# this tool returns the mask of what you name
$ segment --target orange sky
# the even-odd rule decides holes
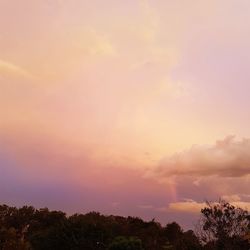
[[[0,176],[4,180],[0,194],[0,201],[15,204],[29,203],[39,206],[47,206],[72,212],[77,211],[98,210],[109,213],[114,212],[126,215],[131,214],[148,218],[155,217],[165,222],[178,212],[183,224],[188,223],[186,213],[190,213],[190,208],[199,207],[205,199],[215,199],[222,196],[248,206],[249,196],[250,148],[249,135],[250,121],[248,117],[249,98],[250,26],[250,3],[244,0],[214,1],[154,1],[146,0],[130,1],[30,0],[0,0],[0,167],[4,174]],[[74,194],[74,205],[68,206],[68,198]],[[85,194],[88,201],[85,205],[79,201]],[[67,196],[63,197],[62,192],[66,192]],[[61,195],[61,200],[55,199]],[[133,196],[134,189],[138,190]]]

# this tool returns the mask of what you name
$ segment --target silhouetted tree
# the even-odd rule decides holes
[[[242,239],[247,232],[249,224],[248,216],[248,212],[240,208],[237,208],[229,203],[221,200],[217,203],[211,203],[207,202],[207,206],[200,211],[202,215],[200,220],[197,226],[197,234],[201,241],[206,245],[206,249],[221,249],[219,250],[228,249],[226,250],[235,249],[249,249],[248,244]]]
[[[165,226],[164,230],[164,234],[167,238],[167,242],[165,246],[166,249],[181,250],[197,250],[201,249],[201,245],[197,237],[192,230],[186,231],[188,232],[183,232],[182,227],[181,229],[180,225],[175,222],[170,223]]]
[[[116,237],[110,245],[109,244],[108,250],[143,250],[142,245],[142,243],[140,239],[133,237],[125,238],[127,237],[119,236],[121,237]]]
[[[168,240],[171,244],[175,242],[182,236],[183,232],[183,231],[180,226],[180,225],[175,222],[174,222],[167,224],[165,228],[164,227],[164,232]]]
[[[149,221],[145,221],[137,217],[105,216],[96,212],[92,212],[85,214],[76,214],[69,216],[60,211],[51,211],[46,208],[38,210],[32,207],[26,206],[20,208],[12,207],[5,205],[0,206],[0,250],[80,250],[84,249],[89,250],[124,250],[128,249],[133,250],[167,250],[198,250],[203,249],[212,250],[219,249],[236,250],[240,249],[242,250],[249,249],[249,244],[243,238],[250,226],[249,220],[249,216],[246,211],[235,207],[225,202],[221,201],[219,203],[213,204],[208,203],[208,206],[202,210],[202,216],[200,222],[200,238],[203,242],[202,246],[199,240],[192,230],[185,231],[175,222],[170,223],[163,227],[157,222],[153,220]]]

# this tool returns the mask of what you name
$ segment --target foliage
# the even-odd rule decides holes
[[[96,212],[92,212],[85,214],[76,214],[69,216],[60,211],[51,211],[46,208],[40,209],[36,209],[30,206],[25,206],[20,208],[12,207],[5,205],[0,205],[0,250],[109,250],[144,250],[162,250],[166,249],[177,250],[223,249],[243,249],[249,249],[249,244],[242,239],[249,225],[249,218],[247,212],[222,201],[220,203],[214,204],[210,204],[202,210],[202,217],[200,223],[200,231],[197,237],[192,230],[184,231],[175,221],[164,226],[153,220],[149,221],[144,221],[137,217],[105,216]],[[202,241],[203,245],[199,243]]]
[[[201,246],[199,241],[192,230],[191,230],[184,232],[181,228],[176,222],[172,222],[172,223],[167,224],[165,228],[164,227],[164,232],[168,240],[166,246],[165,244],[165,249],[180,250],[197,250],[201,249]]]
[[[133,237],[125,238],[127,237],[119,236],[121,237],[116,237],[110,245],[109,244],[108,250],[143,250],[142,245],[142,243],[140,239]]]
[[[197,228],[197,233],[201,241],[211,249],[249,249],[248,245],[243,239],[247,233],[249,226],[248,212],[240,208],[237,208],[229,203],[221,200],[217,203],[211,203],[207,202],[207,206],[200,211],[202,215]]]

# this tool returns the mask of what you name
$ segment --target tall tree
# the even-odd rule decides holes
[[[209,250],[213,245],[213,249],[221,249],[219,250],[228,249],[226,250],[235,249],[249,249],[249,247],[243,239],[247,232],[249,227],[248,212],[240,208],[234,206],[224,200],[220,200],[216,203],[211,203],[207,202],[207,206],[201,210],[201,217],[199,223],[197,227],[197,233],[200,239],[205,245],[210,246]]]

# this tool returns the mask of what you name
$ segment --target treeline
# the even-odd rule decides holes
[[[208,206],[201,211],[201,220],[199,221],[196,234],[191,230],[185,231],[175,222],[163,226],[159,223],[153,220],[147,222],[137,217],[105,216],[96,212],[92,212],[85,214],[77,214],[69,216],[60,211],[50,211],[46,208],[38,210],[30,206],[25,206],[20,208],[12,207],[5,205],[0,205],[0,250],[96,250],[100,249],[111,250],[161,250],[165,249],[180,250],[219,249],[250,250],[250,245],[246,238],[250,223],[249,217],[247,212],[241,209],[236,208],[225,202],[222,202],[212,205],[208,203]]]

